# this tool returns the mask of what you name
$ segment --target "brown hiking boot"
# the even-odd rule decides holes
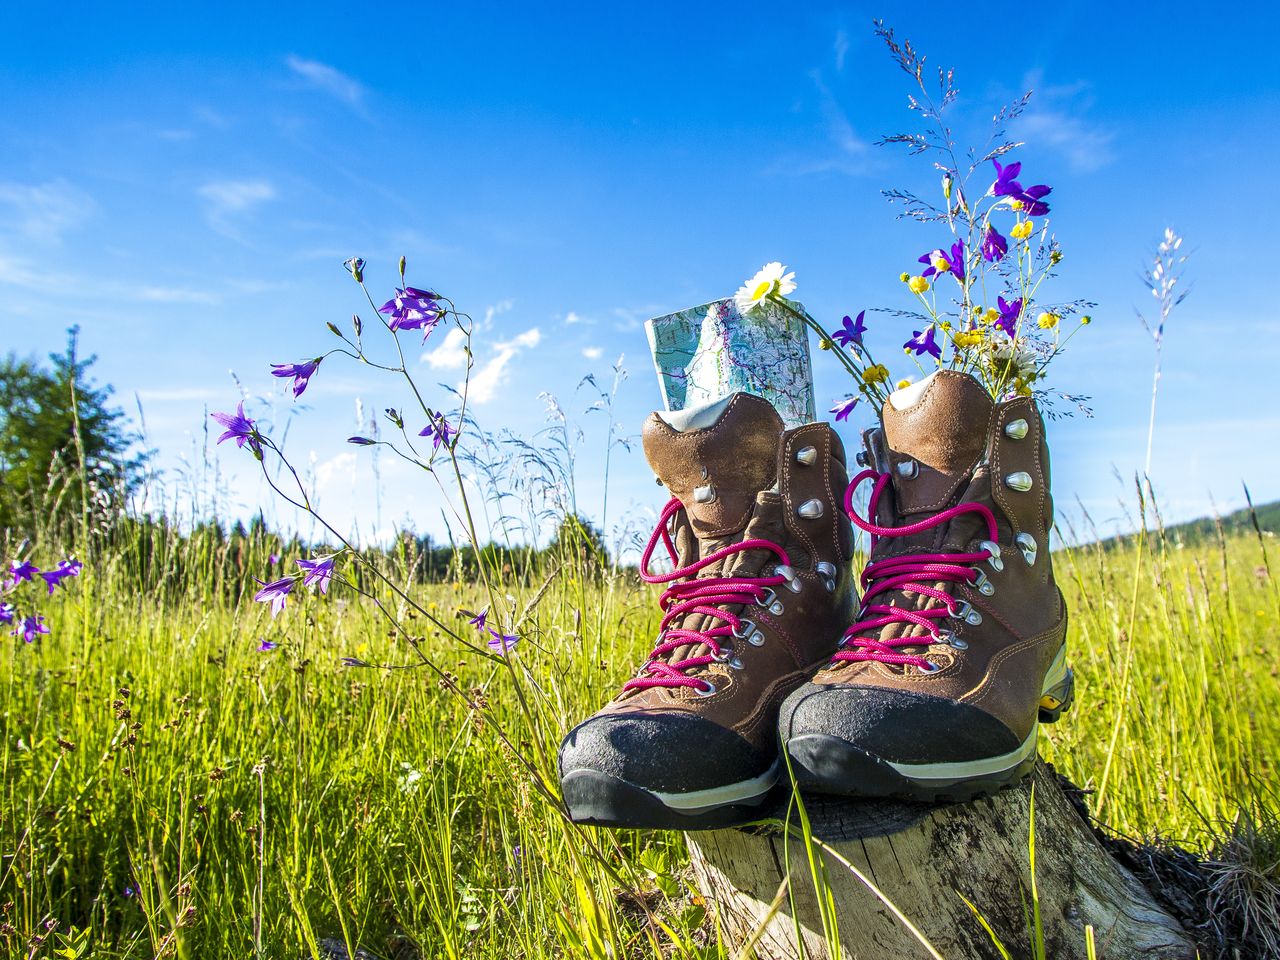
[[[569,732],[559,752],[564,800],[574,820],[608,826],[695,829],[750,822],[779,778],[777,718],[781,701],[835,653],[835,641],[852,620],[853,598],[849,572],[853,532],[840,506],[847,479],[842,443],[826,423],[812,423],[787,431],[773,406],[757,397],[740,392],[704,410],[650,416],[642,436],[649,464],[674,497],[665,507],[641,561],[641,578],[667,587],[661,601],[664,614],[655,650],[610,705]],[[650,558],[655,550],[671,559],[672,572],[650,573]]]
[[[1038,723],[1055,721],[1072,699],[1073,678],[1065,663],[1066,610],[1053,576],[1048,540],[1052,519],[1048,454],[1041,417],[1031,397],[994,403],[982,386],[967,374],[944,370],[895,394],[882,410],[882,429],[866,432],[868,469],[853,479],[846,506],[859,483],[874,479],[868,521],[850,511],[856,525],[872,534],[871,558],[861,577],[864,594],[859,620],[842,637],[839,652],[782,706],[779,731],[801,787],[829,793],[924,800],[967,799],[1018,781],[1034,764]]]

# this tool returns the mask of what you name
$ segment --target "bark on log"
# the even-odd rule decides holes
[[[1013,957],[1032,957],[1029,924],[1030,896],[1029,840],[1031,784],[1035,786],[1036,878],[1048,958],[1086,958],[1086,925],[1093,925],[1098,957],[1108,960],[1193,958],[1196,948],[1177,921],[1160,907],[1143,885],[1105,851],[1090,827],[1064,793],[1053,773],[1039,763],[1033,776],[1019,787],[971,803],[937,806],[891,802],[805,798],[814,836],[853,864],[911,920],[946,960],[1000,960],[1001,955],[961,895],[973,903]],[[829,958],[803,842],[784,840],[780,831],[725,830],[688,835],[695,882],[715,911],[728,942],[740,946],[758,934],[754,954],[763,959]],[[931,955],[858,878],[831,855],[823,853],[845,955],[856,960],[913,960]],[[790,896],[771,919],[764,920],[790,863]],[[797,948],[797,922],[806,953]]]

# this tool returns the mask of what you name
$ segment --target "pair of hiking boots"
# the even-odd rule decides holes
[[[672,494],[642,557],[641,577],[665,587],[658,643],[639,672],[604,709],[570,731],[560,750],[563,798],[575,821],[612,826],[687,829],[722,827],[758,820],[771,793],[790,771],[802,789],[839,795],[936,801],[969,799],[1021,779],[1034,764],[1038,723],[1055,721],[1072,699],[1072,676],[1065,663],[1066,614],[1052,571],[1047,542],[1053,514],[1042,417],[1030,397],[997,402],[969,375],[944,370],[891,396],[882,411],[880,428],[867,431],[852,483],[841,441],[826,422],[787,430],[769,402],[741,392],[697,413],[653,414],[643,428],[644,451],[659,480]],[[852,520],[871,537],[870,557],[854,584]],[[854,494],[870,487],[866,517],[854,510]],[[669,558],[672,570],[652,572],[653,554]]]

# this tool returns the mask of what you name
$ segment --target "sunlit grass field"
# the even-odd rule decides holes
[[[325,937],[360,945],[383,957],[728,957],[684,875],[681,835],[587,831],[567,825],[543,790],[554,791],[554,755],[563,731],[607,701],[648,651],[656,624],[655,597],[630,574],[563,561],[500,585],[523,639],[509,661],[475,656],[421,625],[420,645],[447,676],[423,668],[395,670],[343,666],[344,655],[373,663],[414,664],[410,638],[421,620],[400,609],[408,637],[348,589],[294,603],[276,620],[238,588],[250,572],[261,574],[277,544],[263,537],[231,540],[133,531],[97,541],[80,582],[45,605],[53,634],[34,644],[11,642],[4,658],[0,890],[6,956],[299,957],[316,955]],[[1273,789],[1280,750],[1280,593],[1275,540],[1235,534],[1181,546],[1154,534],[1111,549],[1093,545],[1056,554],[1056,571],[1071,610],[1071,648],[1080,699],[1073,713],[1043,734],[1042,753],[1090,794],[1092,810],[1113,830],[1133,838],[1163,837],[1202,850],[1236,813]],[[423,606],[449,621],[488,603],[474,583],[448,583],[411,590]],[[385,572],[403,579],[410,561],[391,559]]]

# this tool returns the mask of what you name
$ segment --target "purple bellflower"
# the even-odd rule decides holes
[[[50,630],[44,623],[44,617],[40,615],[24,617],[19,621],[16,628],[11,632],[11,636],[20,637],[27,643],[32,643],[39,635],[48,635]]]
[[[279,644],[276,642],[262,638],[257,648],[258,652],[269,652],[277,648]]]
[[[1007,239],[1000,234],[992,225],[988,224],[986,232],[983,238],[981,248],[984,259],[993,263],[1000,261],[1007,254],[1008,244]]]
[[[489,631],[492,637],[487,642],[487,646],[496,653],[499,653],[504,656],[514,650],[519,641],[519,637],[515,635],[505,635],[491,628]]]
[[[1047,203],[1043,202],[1042,198],[1052,192],[1052,188],[1046,185],[1040,184],[1028,188],[1018,197],[1024,203],[1024,212],[1029,216],[1042,216],[1050,212],[1050,207]]]
[[[437,294],[407,286],[396,291],[396,295],[379,308],[379,312],[390,317],[389,328],[394,331],[424,329],[423,338],[424,342],[441,318],[443,311],[436,299]]]
[[[468,620],[469,624],[473,626],[479,631],[483,632],[488,629],[487,624],[488,607]]]
[[[80,561],[69,559],[62,561],[57,568],[51,571],[40,572],[40,576],[46,581],[49,595],[53,594],[56,588],[66,578],[79,576],[83,566]]]
[[[1002,330],[1010,337],[1014,337],[1018,321],[1022,311],[1022,297],[1009,302],[1001,296],[997,298],[1000,317],[994,322],[994,326]]]
[[[443,414],[437,414],[430,424],[419,433],[420,436],[432,436],[433,450],[437,450],[443,445],[447,447],[451,442],[457,431],[449,425]]]
[[[33,576],[41,571],[37,567],[29,561],[10,561],[10,585],[15,586],[19,583],[32,580]]]
[[[992,162],[996,169],[997,179],[992,185],[991,192],[994,196],[1000,197],[1007,196],[1018,197],[1022,192],[1022,187],[1016,178],[1020,175],[1021,162],[1015,162],[1003,166],[998,160],[993,158]]]
[[[308,385],[310,379],[316,372],[323,358],[318,357],[311,360],[290,364],[272,364],[272,375],[280,378],[293,377],[294,381],[292,386],[295,399],[302,395]]]
[[[934,325],[929,325],[925,331],[913,331],[913,337],[903,345],[905,351],[914,351],[915,355],[919,356],[926,353],[937,359],[941,359],[941,349],[935,342],[936,331]]]
[[[273,618],[283,610],[288,596],[296,584],[295,578],[287,577],[269,582],[257,581],[262,587],[254,596],[254,601],[270,603]]]
[[[868,330],[864,322],[865,309],[857,315],[856,321],[847,316],[843,316],[842,329],[835,331],[830,335],[830,339],[843,347],[847,347],[851,344],[862,344],[862,336]]]
[[[16,614],[16,609],[11,603],[0,603],[0,624],[8,624],[14,621]]]
[[[327,588],[334,571],[334,555],[313,560],[297,559],[296,564],[305,571],[303,581],[304,586],[318,586],[321,594],[327,594]]]
[[[1021,169],[1021,162],[1015,162],[1003,167],[998,160],[992,159],[998,176],[991,188],[991,193],[998,197],[1009,197],[1022,201],[1024,211],[1030,216],[1041,216],[1048,213],[1051,207],[1042,201],[1053,189],[1048,186],[1040,183],[1024,190],[1017,178]]]
[[[217,444],[229,439],[235,440],[237,447],[242,448],[247,440],[254,453],[261,454],[261,448],[257,438],[255,421],[245,416],[243,406],[243,400],[238,405],[237,410],[234,414],[217,412],[210,414],[211,418],[225,428],[225,432],[218,437]]]
[[[965,265],[965,247],[963,241],[958,241],[948,250],[936,249],[918,258],[918,262],[926,264],[926,269],[920,274],[927,279],[939,272],[937,265],[939,260],[947,265],[945,272],[950,272],[955,276],[958,282],[963,282],[966,276]]]
[[[835,414],[835,421],[847,420],[854,407],[858,404],[860,398],[856,397],[849,397],[841,401],[831,408],[830,412]]]

